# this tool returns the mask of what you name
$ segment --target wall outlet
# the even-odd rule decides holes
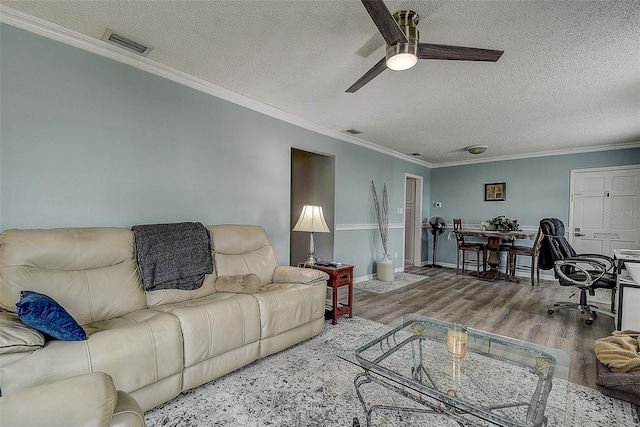
[[[507,254],[505,253],[501,253],[501,260],[502,262],[506,262],[507,256]]]
[[[403,208],[397,208],[397,214],[403,214]]]
[[[398,257],[398,253],[396,252],[395,251],[394,255],[397,260]]]

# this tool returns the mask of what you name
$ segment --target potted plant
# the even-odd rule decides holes
[[[388,253],[387,238],[388,240],[388,201],[386,183],[383,186],[383,193],[382,204],[380,203],[374,183],[372,179],[372,186],[376,218],[384,252],[383,256],[377,263],[377,279],[386,282],[393,282],[394,278],[394,264],[392,259]]]
[[[512,231],[517,231],[519,227],[517,220],[512,220],[502,215],[489,220],[489,230],[496,231],[503,231],[507,232]]]

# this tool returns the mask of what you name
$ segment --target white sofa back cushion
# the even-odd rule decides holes
[[[80,325],[106,320],[146,308],[145,296],[138,273],[132,231],[122,228],[66,228],[62,229],[7,230],[0,234],[0,307],[15,313],[21,290],[36,291],[50,296],[63,306]]]
[[[203,284],[200,288],[193,290],[163,289],[162,290],[146,291],[147,304],[150,307],[166,304],[170,304],[188,301],[208,296],[216,292],[215,284],[217,277],[215,273],[206,275]]]
[[[267,233],[262,227],[253,225],[215,225],[207,227],[211,234],[211,241],[214,257],[214,265],[217,276],[229,276],[249,274],[255,274],[260,278],[261,286],[271,283],[273,278],[273,273],[277,266],[277,261]]]

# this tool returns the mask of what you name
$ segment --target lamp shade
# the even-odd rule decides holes
[[[300,216],[292,231],[319,232],[331,232],[324,218],[322,207],[313,205],[304,205]]]

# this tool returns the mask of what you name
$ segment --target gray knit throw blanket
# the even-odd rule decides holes
[[[148,291],[166,289],[194,290],[200,288],[204,282],[205,274],[211,274],[213,270],[209,232],[201,223],[186,222],[182,223],[138,225],[132,227],[135,240],[137,259],[144,289]]]

